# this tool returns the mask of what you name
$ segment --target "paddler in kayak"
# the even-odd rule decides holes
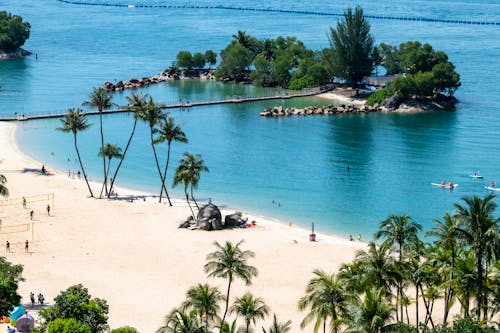
[[[491,181],[490,186],[492,188],[496,187],[495,186],[495,182],[493,181]]]
[[[442,180],[440,184],[442,186],[446,186],[446,181],[444,180]]]
[[[448,184],[448,185],[452,190],[454,186],[454,185],[452,181],[451,180]]]

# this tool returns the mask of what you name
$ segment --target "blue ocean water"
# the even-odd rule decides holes
[[[462,77],[463,87],[456,93],[460,101],[455,111],[414,114],[379,114],[277,119],[258,118],[262,108],[279,104],[294,106],[328,103],[314,98],[206,107],[187,110],[173,110],[169,113],[182,123],[190,143],[173,145],[173,161],[178,160],[183,152],[201,153],[211,172],[202,175],[198,197],[282,220],[308,225],[315,221],[317,231],[371,235],[380,221],[390,214],[409,214],[426,227],[431,227],[433,219],[439,218],[465,195],[488,193],[483,187],[488,181],[500,178],[498,145],[500,98],[497,75],[500,64],[500,27],[372,19],[371,26],[376,41],[395,44],[409,40],[420,40],[448,53]],[[154,74],[169,66],[179,50],[202,51],[209,49],[220,51],[239,29],[261,38],[288,35],[296,36],[311,48],[319,49],[328,45],[327,34],[330,27],[336,24],[337,18],[319,16],[210,9],[176,9],[100,7],[65,4],[54,0],[23,1],[5,0],[0,5],[0,9],[21,15],[32,24],[32,34],[25,47],[39,56],[0,62],[0,114],[57,111],[81,105],[92,88],[106,81],[122,80]],[[235,7],[277,8],[340,13],[349,6],[362,5],[366,14],[422,17],[500,22],[500,4],[493,1],[367,1],[349,1],[325,3],[306,3],[297,0],[279,1],[240,1],[230,2]],[[56,119],[20,123],[18,139],[23,150],[46,165],[64,170],[77,170],[70,136],[53,130],[60,124]],[[228,96],[269,95],[278,91],[248,86],[193,82],[171,82],[143,89],[159,101],[220,99]],[[118,182],[125,186],[154,191],[159,189],[146,126],[141,124]],[[101,176],[101,165],[97,158],[99,141],[98,118],[90,118],[94,125],[79,137],[84,161],[93,179]],[[132,125],[131,116],[107,115],[104,120],[106,140],[124,146]],[[135,4],[157,4],[228,5],[222,1],[140,1]],[[430,187],[430,183],[445,179],[461,184],[453,191]],[[477,169],[486,179],[475,181],[466,176]],[[123,103],[128,92],[115,94],[115,102]],[[124,3],[116,0],[97,0],[103,3]],[[162,159],[167,149],[161,148]]]

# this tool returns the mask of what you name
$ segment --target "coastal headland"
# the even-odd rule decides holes
[[[7,178],[10,195],[7,201],[2,201],[1,215],[2,227],[31,225],[30,231],[0,235],[0,242],[10,241],[12,252],[6,254],[7,260],[24,265],[24,281],[19,290],[25,305],[29,302],[29,292],[43,292],[49,305],[60,291],[74,284],[83,283],[93,296],[106,299],[110,307],[109,322],[112,328],[127,325],[134,326],[142,332],[152,332],[162,325],[164,315],[183,301],[187,289],[199,282],[225,288],[225,280],[206,278],[203,268],[206,255],[214,249],[213,242],[244,241],[243,247],[257,253],[251,263],[260,271],[251,288],[254,294],[264,299],[280,318],[293,319],[293,332],[298,332],[300,321],[304,314],[298,312],[296,306],[314,269],[323,269],[329,272],[337,271],[340,265],[351,260],[357,250],[366,247],[364,243],[319,233],[315,242],[309,242],[309,230],[244,212],[244,216],[257,222],[256,228],[226,230],[214,232],[192,231],[178,228],[179,223],[189,215],[189,209],[183,200],[175,200],[173,208],[159,203],[148,194],[121,188],[116,191],[121,195],[116,200],[99,200],[87,198],[84,180],[69,178],[66,173],[52,169],[48,161],[36,161],[23,154],[16,145],[15,137],[16,125],[12,123],[0,123],[0,169]],[[250,288],[237,281],[232,295],[240,296]],[[31,201],[31,196],[53,193],[54,200]],[[36,172],[44,162],[50,175],[42,175]],[[24,240],[30,240],[29,254],[24,252]],[[27,208],[22,208],[21,197],[28,198]],[[47,216],[46,204],[52,205],[51,216]],[[34,210],[34,219],[30,220],[29,211]],[[232,211],[223,211],[224,216]],[[130,200],[139,196],[141,200]],[[96,190],[100,185],[93,183]]]

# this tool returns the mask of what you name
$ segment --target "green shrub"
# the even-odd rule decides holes
[[[112,330],[111,333],[139,333],[139,332],[136,328],[128,326],[124,326],[124,327],[117,328]]]
[[[366,105],[371,106],[382,103],[384,100],[392,96],[392,92],[391,90],[387,88],[383,88],[371,94],[368,99],[366,103]]]

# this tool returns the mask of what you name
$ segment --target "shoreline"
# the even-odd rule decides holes
[[[2,146],[0,170],[7,177],[10,199],[50,192],[55,193],[55,206],[51,217],[44,212],[47,202],[36,203],[28,201],[29,209],[35,209],[34,236],[28,255],[21,250],[24,239],[31,239],[29,233],[6,235],[0,233],[0,243],[10,240],[15,252],[6,254],[7,260],[24,265],[24,281],[18,290],[26,305],[30,292],[43,292],[49,305],[59,292],[74,284],[83,283],[94,297],[106,298],[110,307],[109,322],[112,328],[127,325],[134,326],[142,332],[151,332],[160,327],[165,314],[182,301],[187,288],[199,282],[207,282],[224,290],[226,281],[218,279],[207,279],[203,271],[206,254],[214,250],[213,242],[246,240],[242,247],[256,252],[256,257],[250,262],[261,272],[251,288],[253,294],[263,297],[271,308],[281,318],[291,319],[296,330],[304,314],[297,312],[296,305],[314,269],[337,270],[341,264],[351,261],[356,251],[366,247],[364,242],[352,242],[347,239],[333,235],[317,233],[317,242],[310,242],[308,229],[295,225],[289,226],[284,223],[248,212],[243,215],[258,222],[256,228],[240,228],[209,232],[178,229],[178,224],[190,214],[184,199],[175,198],[175,207],[170,207],[150,200],[129,202],[125,200],[100,200],[87,198],[85,182],[68,178],[66,173],[46,166],[53,176],[44,176],[31,172],[24,173],[15,171],[25,168],[39,168],[41,163],[22,152],[16,143],[16,124],[0,122],[0,142]],[[16,205],[2,207],[0,214],[4,226],[30,222],[27,211]],[[147,192],[118,187],[119,195],[148,195]],[[248,287],[237,281],[232,298],[241,295]],[[137,298],[149,300],[142,306],[137,306]],[[234,208],[223,208],[223,215],[234,212]],[[135,316],[130,316],[130,307],[135,308]],[[288,272],[284,278],[282,271]]]

